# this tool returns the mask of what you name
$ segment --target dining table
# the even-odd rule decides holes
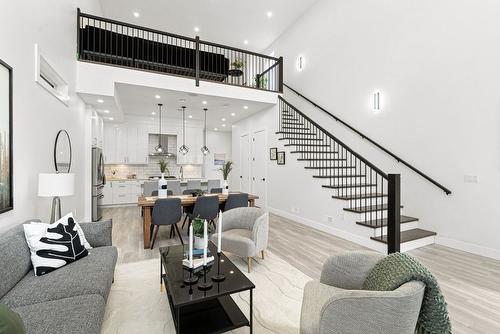
[[[143,231],[144,249],[148,249],[150,246],[150,231],[152,215],[152,210],[156,201],[159,198],[156,196],[140,196],[138,199],[138,206],[142,208],[143,224]],[[194,206],[195,203],[198,196],[188,195],[171,195],[166,198],[180,198],[182,207]],[[205,194],[200,196],[219,196],[219,204],[222,204],[226,202],[228,194],[218,193],[220,194]],[[252,194],[248,194],[248,202],[250,207],[255,206],[255,202],[259,197]],[[230,192],[233,193],[238,193],[236,192]]]

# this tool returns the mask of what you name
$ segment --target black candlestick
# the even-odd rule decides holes
[[[201,290],[208,290],[212,288],[212,282],[207,282],[206,277],[207,267],[205,264],[203,267],[204,275],[204,277],[203,282],[199,283],[198,284],[198,288]]]
[[[212,279],[215,282],[220,282],[225,280],[225,275],[221,274],[220,271],[220,262],[221,252],[217,252],[217,259],[218,257],[217,266],[217,275],[213,276]]]
[[[189,277],[188,277],[184,279],[184,283],[187,285],[193,285],[197,283],[199,279],[198,278],[197,276],[193,276],[193,268],[189,268]]]

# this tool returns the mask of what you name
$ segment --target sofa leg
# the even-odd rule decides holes
[[[261,252],[261,257],[264,261],[265,254],[263,249]]]
[[[247,259],[248,269],[248,273],[251,273],[252,265],[252,257],[248,257]]]

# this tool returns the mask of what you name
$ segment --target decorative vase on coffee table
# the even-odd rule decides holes
[[[197,249],[203,249],[204,247],[204,239],[195,235],[194,238],[194,248]]]

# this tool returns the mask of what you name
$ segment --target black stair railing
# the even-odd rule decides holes
[[[77,10],[77,60],[98,63],[166,74],[194,78],[197,86],[201,80],[277,92],[283,92],[283,59],[257,53],[250,51],[201,40],[198,36],[193,38],[174,34],[84,13]]]
[[[279,132],[288,143],[284,146],[292,146],[292,152],[300,154],[299,160],[309,161],[307,168],[315,171],[314,177],[323,180],[323,187],[334,190],[334,197],[347,201],[349,210],[360,213],[363,224],[377,228],[381,237],[387,229],[388,239],[388,252],[397,252],[400,248],[399,236],[400,214],[400,188],[399,175],[388,175],[348,146],[280,96],[279,101]]]
[[[289,89],[303,99],[314,106],[330,116],[338,122],[345,126],[357,134],[362,137],[362,139],[366,140],[393,158],[399,163],[401,163],[434,185],[442,190],[448,195],[452,193],[449,189],[438,182],[406,161],[397,155],[387,149],[377,142],[367,136],[352,126],[330,112],[310,99],[288,85],[283,82],[283,86]]]

